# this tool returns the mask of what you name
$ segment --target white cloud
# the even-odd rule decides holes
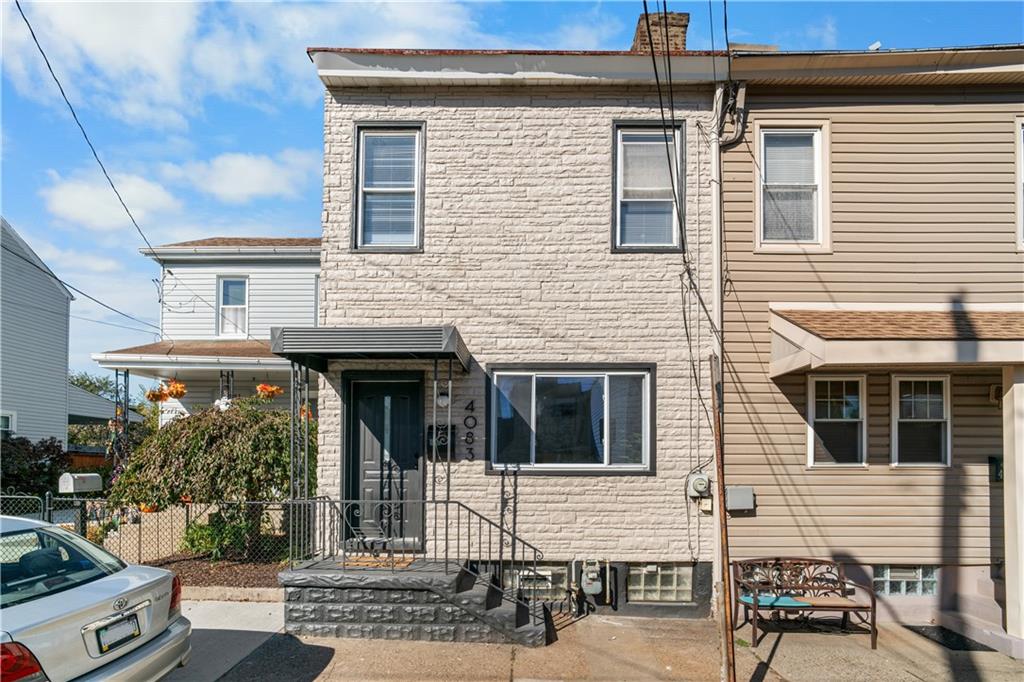
[[[102,232],[109,232],[131,227],[131,222],[106,181],[99,172],[81,173],[65,178],[50,170],[51,184],[41,189],[40,193],[50,214],[68,224]],[[158,215],[176,212],[181,209],[181,203],[161,185],[137,175],[116,173],[111,176],[137,221],[144,223]]]
[[[200,113],[205,97],[216,96],[266,107],[292,98],[313,105],[323,91],[304,50],[311,45],[339,45],[357,47],[495,47],[501,40],[480,32],[473,14],[485,5],[469,6],[451,0],[431,3],[169,3],[159,2],[103,3],[62,2],[26,4],[26,13],[74,104],[90,107],[128,123],[163,128],[187,128],[189,118]],[[63,107],[58,93],[12,2],[3,4],[3,68],[21,95]]]
[[[257,198],[272,197],[296,198],[309,181],[320,172],[320,158],[317,152],[287,148],[275,157],[264,155],[241,153],[225,153],[206,161],[198,161],[181,164],[163,164],[161,168],[165,178],[174,181],[188,183],[198,190],[226,203],[244,203]]]
[[[824,49],[835,49],[838,44],[838,31],[835,19],[831,17],[827,17],[817,24],[810,24],[805,29],[805,33],[809,39],[816,42],[818,47]]]
[[[63,249],[49,242],[33,242],[33,249],[39,256],[51,269],[61,272],[68,272],[74,270],[102,273],[113,272],[120,269],[121,265],[119,261],[108,256],[71,249]]]

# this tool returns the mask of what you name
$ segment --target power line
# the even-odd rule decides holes
[[[68,107],[75,122],[84,138],[103,174],[135,228],[150,249],[153,248],[148,239],[138,224],[135,218],[129,209],[99,156],[95,147],[89,137],[66,93],[37,37],[33,28],[22,8],[19,0],[15,0],[16,6],[28,29],[34,43],[43,59],[50,74],[57,86],[61,95]]]
[[[17,8],[30,34],[32,39],[73,118],[100,169],[132,224],[149,249],[154,258],[161,267],[163,271],[176,280],[199,300],[209,307],[225,321],[228,321],[223,312],[196,292],[173,273],[156,253],[155,249],[131,212],[113,180],[99,156],[98,152],[88,135],[51,64],[51,63],[21,5],[19,0],[14,0]],[[249,334],[247,328],[245,335],[248,340],[254,340]],[[163,297],[161,288],[160,299],[160,304],[163,308]]]
[[[67,288],[77,293],[99,305],[115,313],[140,324],[151,327],[159,331],[159,326],[140,319],[122,311],[96,298],[63,280],[23,255],[12,249],[5,244],[0,244],[0,248],[8,252],[22,260]]]
[[[727,0],[722,0],[723,10],[723,15],[724,31],[726,43],[727,61],[727,67],[728,71],[727,76],[729,82],[732,83],[731,61],[732,63],[731,47],[729,39],[728,18]]]
[[[157,334],[155,332],[125,325],[123,325],[87,317],[73,314],[69,314],[69,317],[83,321],[89,322],[102,325],[124,329],[147,334]]]
[[[668,124],[665,113],[665,109],[657,63],[654,47],[647,0],[643,0],[644,17],[653,70],[658,97],[660,114],[662,123],[663,133],[666,137],[665,144],[666,155],[671,179],[672,159],[671,149],[668,139]],[[682,227],[682,212],[675,182],[670,182],[673,199],[677,214],[677,219],[680,225],[681,246],[685,257],[686,249],[685,231]],[[675,135],[673,128],[673,140]]]

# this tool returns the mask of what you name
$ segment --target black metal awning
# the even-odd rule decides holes
[[[321,372],[326,371],[328,361],[334,359],[453,359],[458,361],[465,371],[469,369],[470,354],[456,328],[451,325],[416,327],[276,327],[271,329],[271,349],[273,353]]]

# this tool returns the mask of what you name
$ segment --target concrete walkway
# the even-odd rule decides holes
[[[283,603],[273,603],[211,601],[182,601],[182,612],[192,623],[192,656],[188,665],[177,669],[163,680],[167,682],[214,682],[263,644],[273,635],[283,630]]]
[[[562,630],[556,643],[546,648],[526,648],[510,645],[468,644],[301,638],[275,634],[221,679],[231,682],[267,679],[304,681],[445,680],[519,680],[523,682],[549,680],[718,680],[720,670],[716,623],[707,621],[591,616]],[[791,629],[766,635],[756,650],[749,646],[749,627],[738,632],[738,681],[826,682],[893,681],[1019,681],[1024,679],[1024,665],[995,652],[952,652],[898,626],[885,626],[880,634],[878,651],[870,651],[867,635],[838,633],[823,627],[813,631]]]

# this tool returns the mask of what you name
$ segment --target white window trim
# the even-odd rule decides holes
[[[807,382],[807,468],[811,469],[828,468],[862,469],[868,467],[868,448],[867,437],[868,407],[866,397],[867,377],[863,374],[836,374],[820,375],[808,374]],[[857,381],[860,407],[861,440],[860,463],[838,463],[816,462],[814,458],[815,418],[815,381]]]
[[[890,398],[890,467],[895,468],[947,468],[951,466],[952,437],[951,398],[950,374],[894,374],[891,379]],[[899,398],[899,381],[941,381],[943,385],[943,417],[946,425],[944,461],[940,463],[900,463],[898,455]],[[910,421],[922,421],[920,420],[906,420]]]
[[[11,436],[16,435],[17,431],[17,412],[13,411],[3,411],[5,412],[0,412],[0,416],[5,416],[9,418],[10,428],[8,429]]]
[[[753,165],[754,201],[755,253],[832,253],[831,230],[830,163],[830,121],[822,119],[789,119],[785,120],[759,120],[754,122],[754,138],[756,142],[755,161]],[[764,170],[764,136],[766,132],[814,133],[815,146],[815,178],[818,186],[817,221],[817,233],[815,240],[787,241],[763,239],[763,213],[762,209]]]
[[[250,335],[249,316],[250,308],[250,284],[248,275],[221,275],[217,277],[217,286],[216,335],[223,338],[248,338]],[[245,329],[244,333],[228,333],[224,332],[223,318],[223,281],[245,281]],[[227,306],[232,308],[239,306]]]
[[[680,215],[675,199],[678,198],[681,206],[683,202],[680,190],[684,182],[683,151],[682,141],[686,131],[680,123],[672,130],[675,149],[675,168],[670,169],[671,178],[674,193],[671,201],[673,218],[672,243],[623,243],[622,238],[622,207],[624,185],[623,178],[624,160],[623,147],[623,134],[638,133],[646,133],[665,134],[664,128],[626,125],[616,126],[616,152],[615,167],[616,181],[615,214],[615,248],[620,250],[673,249],[680,249],[680,234],[685,216]],[[666,200],[640,199],[631,199],[625,201],[636,202],[662,202]]]
[[[1015,190],[1016,204],[1016,218],[1014,226],[1015,232],[1015,241],[1018,252],[1024,252],[1024,115],[1015,117],[1014,128],[1016,159]]]
[[[496,370],[492,377],[490,398],[491,410],[489,429],[490,441],[488,449],[490,465],[496,470],[535,470],[556,472],[603,471],[644,472],[650,470],[651,434],[651,419],[650,372],[643,370],[606,370],[597,369],[593,370],[539,371],[517,370]],[[536,378],[541,377],[565,377],[569,376],[604,377],[604,462],[600,464],[536,464]],[[607,389],[609,377],[614,375],[643,376],[643,449],[641,464],[614,464],[610,462],[609,416],[610,402]],[[497,430],[498,376],[532,376],[530,426],[531,432],[530,463],[500,463],[496,461]]]
[[[422,226],[421,211],[422,194],[421,187],[423,128],[399,124],[393,126],[379,125],[358,126],[358,132],[356,206],[356,234],[355,249],[369,251],[416,250],[422,247]],[[414,176],[412,186],[414,201],[413,213],[414,221],[414,229],[411,243],[378,244],[365,244],[363,236],[364,198],[367,191],[364,186],[365,172],[365,163],[364,140],[367,133],[374,135],[406,136],[412,134],[415,138]],[[375,188],[368,191],[372,194],[407,194],[409,189],[385,188]]]

